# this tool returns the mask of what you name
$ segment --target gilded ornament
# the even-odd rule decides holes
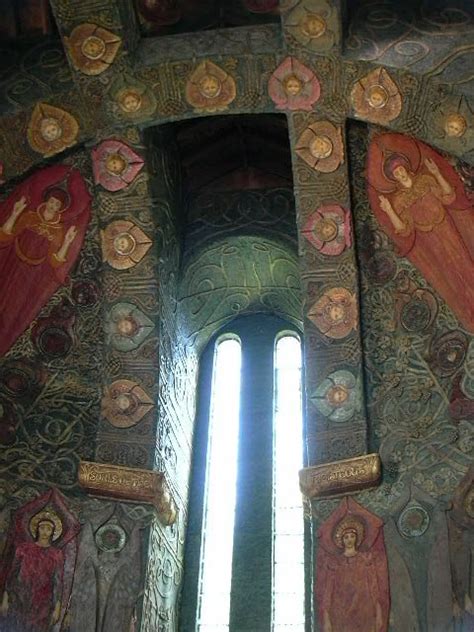
[[[306,239],[323,254],[333,256],[340,255],[346,248],[350,247],[352,242],[350,212],[337,204],[329,204],[320,207],[315,212],[311,214],[304,226],[302,232]]]
[[[103,142],[92,150],[93,168],[95,181],[109,191],[117,191],[126,188],[136,177],[143,167],[144,163],[143,159],[127,145],[121,141],[109,139]]]
[[[151,239],[137,226],[130,221],[122,220],[118,220],[109,224],[101,233],[103,260],[107,262],[113,268],[119,270],[124,270],[135,266],[141,261],[151,247],[152,243]]]
[[[74,67],[81,72],[87,75],[99,75],[109,68],[114,61],[121,44],[121,38],[117,35],[105,29],[94,24],[87,23],[75,27],[70,36],[64,38],[65,43]]]
[[[300,44],[317,52],[321,52],[329,50],[334,46],[336,25],[334,12],[330,3],[325,0],[301,0],[288,15],[285,26],[288,31]]]
[[[305,468],[299,471],[299,479],[301,492],[309,498],[322,497],[362,490],[368,488],[377,486],[381,477],[381,462],[378,454],[373,453],[330,463]]]
[[[402,98],[398,87],[386,70],[382,68],[377,68],[355,83],[351,93],[351,99],[355,112],[358,117],[382,124],[388,123],[398,117],[402,108]]]
[[[269,94],[278,109],[297,110],[305,110],[310,111],[320,96],[320,83],[313,71],[293,57],[287,57],[278,67],[271,76],[268,86]]]
[[[343,162],[344,158],[344,151],[341,128],[335,126],[331,123],[327,121],[320,121],[310,125],[301,135],[297,142],[296,148],[296,152],[311,168],[324,173],[334,172]]]
[[[78,479],[80,486],[88,492],[101,497],[108,497],[136,503],[147,503],[153,505],[157,512],[159,520],[166,526],[170,526],[175,522],[177,513],[176,506],[172,498],[164,473],[157,471],[107,464],[83,461],[79,462]]]
[[[122,379],[114,382],[108,386],[102,399],[101,406],[101,414],[112,425],[118,428],[128,428],[134,426],[141,421],[146,414],[153,408],[153,401],[141,387],[133,381]]]
[[[198,112],[214,112],[226,109],[231,102],[235,99],[236,93],[236,85],[233,77],[211,61],[205,61],[198,65],[189,78],[186,84],[185,95],[187,102]]]
[[[308,313],[308,317],[318,328],[322,333],[330,338],[339,339],[346,337],[353,330],[357,329],[357,304],[355,295],[344,288],[332,288],[324,293],[322,297],[311,307]]]
[[[61,109],[45,103],[38,103],[34,109],[28,127],[27,134],[29,143],[33,150],[41,154],[45,157],[48,157],[62,151],[76,143],[79,130],[79,125],[75,118],[67,112]]]

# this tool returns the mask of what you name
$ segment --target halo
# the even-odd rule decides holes
[[[54,541],[58,540],[62,534],[63,528],[62,522],[60,518],[56,512],[50,508],[47,508],[42,510],[33,516],[30,521],[29,528],[31,535],[36,540],[38,527],[41,522],[46,521],[50,522],[54,525],[54,529],[52,539]]]
[[[356,547],[360,547],[365,535],[365,527],[361,520],[355,517],[349,515],[339,522],[336,527],[333,534],[333,539],[335,543],[340,549],[344,549],[343,538],[344,533],[348,531],[354,531],[356,534]]]

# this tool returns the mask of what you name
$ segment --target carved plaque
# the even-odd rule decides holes
[[[81,461],[79,465],[78,478],[79,483],[88,493],[98,496],[117,499],[130,502],[152,504],[157,511],[160,521],[166,525],[174,524],[176,517],[176,506],[170,495],[170,491],[163,473],[155,471],[100,463]]]
[[[309,498],[331,496],[377,486],[381,476],[381,464],[379,455],[374,453],[330,463],[304,468],[299,472],[300,488],[303,494]]]

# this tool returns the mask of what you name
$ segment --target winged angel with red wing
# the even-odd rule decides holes
[[[453,168],[444,158],[424,143],[400,134],[388,133],[375,136],[369,147],[367,166],[368,192],[371,207],[381,227],[397,246],[399,256],[406,256],[445,301],[468,331],[474,333],[474,239],[473,206],[464,189],[462,181]]]
[[[80,251],[90,217],[90,196],[83,178],[77,169],[63,165],[56,165],[38,171],[16,187],[0,206],[0,358],[8,351],[21,333],[28,327],[59,286],[63,284]]]

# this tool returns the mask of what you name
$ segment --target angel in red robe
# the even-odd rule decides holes
[[[71,592],[77,548],[76,541],[80,526],[78,521],[68,510],[60,493],[53,489],[30,502],[18,510],[12,523],[4,554],[0,562],[0,632],[59,632],[63,623]]]
[[[90,216],[90,197],[81,174],[76,169],[63,165],[56,165],[39,171],[18,186],[5,201],[0,204],[0,357],[7,352],[21,333],[29,326],[40,310],[66,278],[80,251]]]
[[[334,512],[322,525],[318,533],[319,541],[317,556],[315,593],[321,632],[385,632],[388,628],[389,600],[388,569],[382,530],[383,522],[350,498],[345,498]]]
[[[439,155],[427,145],[399,134],[387,133],[375,137],[369,148],[368,163],[369,199],[373,210],[382,228],[398,247],[398,255],[407,257],[445,301],[468,331],[474,333],[474,238],[472,204],[465,192],[461,180],[452,167]]]

